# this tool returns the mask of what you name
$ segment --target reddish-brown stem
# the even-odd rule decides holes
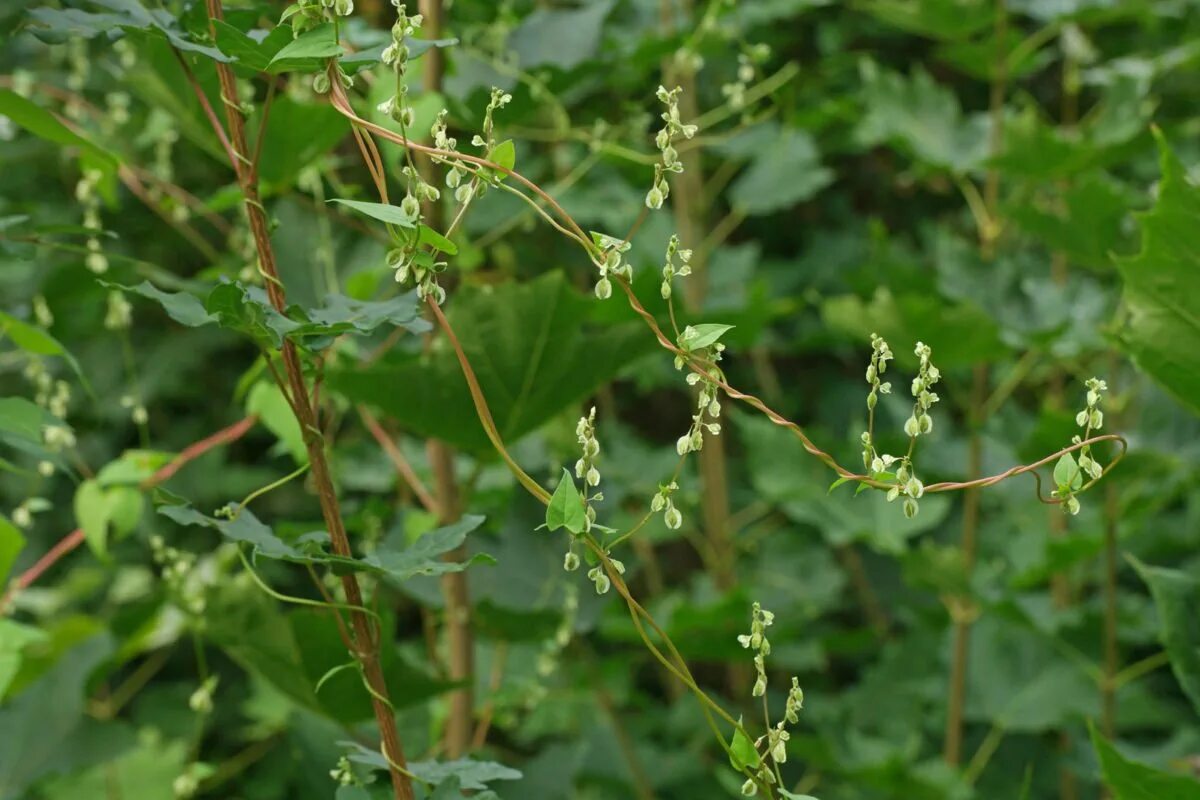
[[[215,447],[240,439],[256,422],[258,417],[252,415],[185,448],[173,459],[140,484],[140,489],[147,490],[168,480],[184,466]],[[76,529],[67,534],[33,565],[13,580],[11,587],[0,600],[0,614],[2,614],[15,594],[33,584],[49,569],[65,556],[80,546],[86,539],[83,529]]]
[[[209,117],[218,136],[230,144],[230,161],[238,179],[268,296],[274,308],[283,314],[287,307],[285,291],[276,263],[267,220],[253,166],[249,159],[244,117],[237,99],[236,78],[229,64],[217,63],[216,67],[229,134],[227,140],[215,115]],[[308,392],[298,351],[291,340],[285,340],[281,349],[288,384],[309,459],[312,477],[333,550],[338,556],[351,557],[352,552],[325,452],[325,442]],[[398,800],[413,800],[414,794],[379,658],[378,643],[382,632],[375,631],[367,614],[357,610],[350,613],[356,648],[354,654],[361,664],[364,678],[370,690],[372,707],[381,736],[383,754],[388,761],[394,797]],[[354,607],[363,607],[362,593],[356,576],[351,573],[340,577],[347,604]],[[223,16],[222,0],[206,0],[210,21],[222,20]],[[181,58],[193,87],[199,95],[204,94]]]
[[[388,457],[399,474],[426,510],[434,514],[438,514],[438,503],[421,480],[403,453],[374,416],[365,406],[360,405],[355,408],[364,424]]]
[[[142,489],[152,488],[168,480],[184,466],[215,447],[225,443],[232,442],[240,438],[255,425],[258,419],[257,415],[251,415],[185,448],[169,462],[140,484]]]

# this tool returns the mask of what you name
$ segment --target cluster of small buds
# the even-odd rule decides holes
[[[32,309],[34,313],[34,317],[39,326],[47,329],[54,324],[54,318],[46,299],[43,295],[38,294],[33,297],[32,304]]]
[[[600,475],[595,465],[595,461],[600,451],[600,446],[595,437],[595,418],[596,410],[593,405],[588,415],[581,417],[576,428],[576,436],[581,448],[581,457],[575,464],[576,477],[585,479],[587,486],[598,486],[600,482]]]
[[[768,722],[767,732],[755,742],[755,750],[765,747],[762,761],[755,776],[746,780],[741,787],[741,793],[745,796],[756,795],[760,784],[772,785],[777,782],[775,770],[765,761],[768,756],[776,766],[787,761],[787,743],[791,738],[786,726],[798,724],[799,713],[803,706],[804,695],[796,677],[792,677],[785,705],[784,719],[773,726]],[[774,623],[774,614],[762,608],[756,601],[752,607],[751,632],[737,637],[739,643],[743,648],[754,651],[756,678],[752,693],[756,697],[765,697],[768,682],[765,661],[772,649],[765,631]]]
[[[207,678],[190,696],[188,701],[189,707],[192,711],[202,716],[210,714],[213,709],[213,696],[220,676],[212,675]]]
[[[653,184],[646,196],[645,203],[651,209],[659,209],[669,196],[670,189],[666,173],[681,173],[684,169],[674,144],[681,138],[690,139],[694,137],[698,129],[695,124],[685,124],[681,121],[678,106],[678,99],[682,89],[678,87],[668,91],[664,86],[660,86],[656,93],[657,98],[667,107],[660,117],[666,125],[658,131],[655,141],[661,156],[655,165],[655,172]]]
[[[35,403],[46,409],[54,416],[63,420],[67,415],[71,394],[70,386],[66,381],[54,379],[53,375],[47,370],[43,362],[37,359],[31,359],[22,372],[35,386]]]
[[[774,623],[774,614],[762,608],[758,602],[753,602],[752,610],[751,632],[747,634],[742,634],[737,637],[739,643],[743,648],[755,651],[754,661],[757,676],[752,693],[755,698],[765,695],[767,684],[767,677],[765,669],[765,658],[771,653],[771,646],[766,634],[766,629]]]
[[[876,334],[871,333],[872,355],[871,362],[866,371],[866,381],[872,387],[867,399],[868,410],[873,411],[877,403],[879,394],[889,394],[891,390],[891,382],[882,382],[881,377],[887,370],[887,362],[894,357],[887,342]]]
[[[1093,377],[1087,381],[1086,407],[1076,415],[1076,423],[1085,430],[1083,437],[1076,435],[1072,440],[1077,444],[1090,437],[1093,431],[1097,431],[1103,428],[1103,411],[1099,408],[1103,394],[1109,388],[1104,380]],[[1093,479],[1099,479],[1103,473],[1103,467],[1091,454],[1091,445],[1081,447],[1077,461],[1079,468]],[[1079,502],[1072,497],[1076,504]]]
[[[928,410],[939,401],[938,395],[930,390],[940,379],[940,370],[931,363],[931,347],[918,341],[913,352],[921,360],[918,375],[912,382],[911,393],[915,400],[913,411],[904,426],[905,434],[914,439],[921,434],[928,434],[932,431],[933,422]]]
[[[211,775],[214,768],[209,764],[198,762],[191,762],[184,767],[182,772],[175,778],[172,784],[172,790],[176,800],[187,800],[195,795],[200,791],[201,783],[204,779]]]
[[[560,662],[560,655],[570,642],[578,616],[579,594],[578,587],[574,583],[568,582],[564,584],[564,595],[562,603],[562,615],[553,637],[543,641],[536,663],[536,670],[542,681],[538,686],[545,686],[544,681],[558,669]],[[530,707],[536,707],[536,703]]]
[[[692,249],[681,249],[678,236],[673,234],[670,238],[666,250],[665,263],[662,270],[663,280],[660,288],[660,292],[663,299],[670,299],[672,295],[672,281],[675,276],[688,277],[691,273],[690,261],[693,253]],[[679,259],[679,263],[677,266],[674,259],[677,254]]]
[[[588,571],[587,576],[593,583],[597,594],[602,595],[608,592],[611,586],[611,582],[604,569],[603,565],[598,564]],[[618,574],[625,574],[625,567],[622,562],[610,556],[608,559]]]
[[[721,415],[721,404],[719,398],[719,387],[716,382],[696,372],[689,372],[685,380],[691,386],[699,386],[696,401],[696,408],[689,431],[677,440],[676,449],[680,456],[699,451],[703,448],[705,432],[715,436],[721,434],[721,424],[715,421]],[[711,371],[721,374],[716,365],[721,359],[725,346],[718,342],[701,352],[700,355],[707,355],[711,362],[708,366]],[[682,357],[677,355],[675,361],[676,368],[681,369],[686,362]],[[687,328],[681,335],[681,339],[687,338],[691,329]]]
[[[12,523],[20,529],[28,529],[32,527],[34,519],[34,515],[51,509],[52,507],[49,501],[40,497],[29,497],[13,509],[11,516]]]
[[[924,485],[912,471],[911,461],[907,458],[901,460],[896,471],[897,483],[888,490],[887,498],[890,503],[902,495],[906,498],[903,503],[903,513],[907,518],[912,519],[919,513],[919,505],[917,501],[924,495]],[[891,459],[889,455],[884,459]]]
[[[132,306],[125,297],[123,292],[119,290],[110,290],[107,295],[106,314],[104,321],[104,326],[107,330],[116,331],[128,330],[131,326],[132,320]]]
[[[450,160],[450,168],[446,171],[445,184],[447,188],[454,190],[454,196],[457,203],[464,204],[472,198],[475,191],[474,182],[463,183],[463,177],[468,173],[463,168],[460,162]],[[449,112],[445,109],[441,109],[431,127],[431,136],[436,148],[444,151],[457,152],[457,139],[448,135],[447,117]]]
[[[166,545],[162,537],[154,534],[150,539],[151,554],[154,561],[161,568],[161,576],[170,594],[181,608],[192,615],[201,616],[207,607],[204,582],[195,569],[197,558],[194,554]]]
[[[679,487],[674,480],[667,484],[659,486],[659,490],[651,500],[651,511],[655,513],[662,511],[664,515],[664,523],[669,529],[677,530],[681,527],[683,518],[681,513],[674,504],[673,496]]]
[[[341,786],[349,786],[354,784],[356,780],[350,760],[345,756],[341,756],[338,761],[335,769],[331,770],[329,774],[332,779]]]
[[[721,89],[722,94],[727,100],[731,108],[736,111],[744,109],[746,105],[746,93],[750,83],[758,76],[758,66],[767,60],[770,55],[770,46],[761,43],[744,47],[738,58],[738,66],[735,80],[723,85]]]
[[[129,410],[132,421],[137,425],[145,425],[148,421],[148,412],[146,408],[137,398],[132,395],[127,394],[120,397],[120,403],[121,407]]]
[[[632,278],[632,266],[623,260],[623,255],[632,247],[630,242],[606,235],[592,233],[593,239],[602,254],[600,258],[592,260],[600,271],[600,278],[594,288],[596,296],[601,300],[608,299],[612,293],[612,286],[609,276],[613,275],[628,279]]]
[[[290,21],[294,36],[298,36],[307,31],[324,23],[336,21],[338,17],[348,17],[354,12],[354,0],[300,0],[286,9],[280,21]]]
[[[91,71],[91,61],[88,51],[88,42],[81,37],[68,39],[66,46],[66,58],[68,66],[68,74],[66,80],[66,86],[72,92],[78,94],[84,89]],[[79,103],[73,103],[66,109],[69,116],[76,119],[84,111]]]
[[[1061,508],[1068,514],[1075,515],[1079,513],[1081,506],[1076,494],[1083,484],[1082,473],[1094,480],[1103,476],[1103,466],[1091,455],[1091,445],[1080,447],[1077,459],[1065,453],[1054,471],[1057,487],[1051,495],[1061,498]],[[1077,445],[1090,438],[1093,432],[1102,429],[1104,421],[1103,412],[1100,407],[1104,392],[1108,390],[1106,381],[1093,377],[1086,381],[1086,406],[1076,414],[1076,423],[1085,431],[1072,437],[1072,442]]]
[[[111,133],[113,128],[118,128],[128,123],[130,119],[129,109],[131,100],[129,94],[122,92],[112,92],[105,95],[105,106],[106,112],[103,121]]]
[[[472,145],[482,148],[486,152],[490,151],[495,145],[494,130],[494,112],[509,104],[512,100],[511,94],[499,88],[493,87],[490,94],[489,102],[485,110],[482,130],[483,134],[475,134],[472,138]]]
[[[397,9],[397,19],[391,30],[391,43],[382,51],[381,61],[392,68],[395,78],[395,88],[392,94],[377,107],[380,112],[388,116],[405,130],[414,124],[415,114],[408,97],[408,87],[405,79],[407,75],[410,53],[406,40],[414,36],[420,29],[423,23],[422,14],[408,15],[406,6],[392,0]]]
[[[599,485],[601,478],[596,463],[600,450],[600,445],[595,436],[595,420],[596,408],[592,407],[588,415],[580,418],[576,430],[577,440],[581,449],[581,456],[575,464],[576,477],[584,480],[585,532],[590,532],[596,520],[596,511],[593,504],[604,500],[603,493],[591,490]]]
[[[64,425],[48,425],[43,428],[43,441],[47,448],[54,452],[59,452],[65,449],[69,449],[75,446],[76,440],[72,431]]]
[[[86,168],[75,187],[75,198],[83,209],[83,227],[93,231],[100,231],[101,227],[99,214],[100,200],[97,189],[103,174],[98,170]],[[107,258],[102,251],[101,243],[97,235],[89,235],[86,242],[87,252],[85,259],[85,266],[95,274],[102,274],[108,271],[109,265]]]

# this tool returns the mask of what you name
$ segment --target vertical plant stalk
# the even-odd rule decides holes
[[[232,154],[231,161],[241,190],[267,293],[273,307],[281,313],[286,313],[286,293],[277,268],[265,212],[258,189],[257,163],[250,159],[243,114],[237,99],[236,79],[231,67],[223,63],[215,63],[228,127],[228,140]],[[354,656],[361,664],[382,741],[383,754],[389,762],[394,797],[398,800],[413,800],[414,794],[379,658],[379,643],[384,632],[374,629],[366,614],[357,609],[364,606],[361,589],[355,575],[350,573],[340,577],[347,604],[357,608],[350,613],[355,649]],[[285,339],[281,349],[292,405],[302,432],[324,521],[329,531],[333,551],[340,556],[349,557],[353,555],[345,528],[325,451],[325,444],[304,378],[300,358],[292,341]],[[206,0],[210,22],[223,19],[222,0]],[[219,121],[213,120],[219,131]]]
[[[701,485],[701,519],[713,551],[710,567],[715,585],[722,590],[729,590],[736,585],[736,552],[730,528],[730,512],[725,444],[722,436],[706,437],[703,448],[697,453]],[[700,147],[681,148],[679,156],[684,172],[672,176],[671,204],[679,237],[685,247],[696,248],[691,264],[692,274],[684,284],[684,297],[689,311],[698,312],[704,305],[708,287],[708,248],[701,246],[708,209],[705,197]],[[673,63],[673,56],[668,55],[663,62],[664,85],[677,85],[683,89],[679,99],[680,117],[686,121],[695,120],[699,115],[697,102],[695,72],[691,66]],[[664,33],[669,35],[674,29],[673,0],[661,0],[660,10]],[[690,20],[693,13],[693,0],[681,0],[680,9],[685,19]]]
[[[955,767],[962,762],[963,728],[970,629],[974,617],[961,602],[952,606],[954,625],[952,657],[948,691],[947,713],[943,755],[946,762]],[[994,158],[1002,150],[1004,105],[1007,88],[1007,57],[1005,50],[1007,15],[1005,0],[996,0],[993,39],[995,50],[989,95],[990,128],[988,146],[989,156]],[[970,429],[968,445],[968,482],[982,475],[982,413],[987,400],[989,373],[986,363],[974,367],[969,415]],[[980,254],[988,262],[994,257],[996,241],[1002,228],[999,218],[999,171],[991,166],[986,173],[983,196],[987,222],[981,231]],[[977,554],[980,507],[979,488],[971,488],[964,491],[962,545],[964,577],[968,587]]]
[[[448,695],[449,707],[443,741],[447,756],[455,760],[470,750],[474,729],[474,640],[471,622],[471,608],[466,572],[450,572],[440,578],[445,607],[445,626],[448,662],[448,678],[463,685]],[[432,439],[427,442],[427,452],[433,470],[439,522],[444,525],[457,521],[461,515],[452,449],[443,441]],[[441,48],[433,47],[424,55],[423,88],[428,92],[442,92],[445,62]],[[424,18],[424,31],[430,39],[441,39],[444,27],[444,0],[420,0],[420,11]],[[431,226],[440,231],[443,222],[440,202],[425,202],[424,215]],[[419,165],[428,182],[434,183],[432,159],[419,156]],[[460,562],[468,558],[464,544],[446,554],[444,560]]]

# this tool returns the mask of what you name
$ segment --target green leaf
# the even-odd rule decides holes
[[[407,228],[415,227],[416,222],[413,218],[406,214],[397,206],[386,204],[362,201],[357,201],[339,198],[335,198],[328,201],[341,204],[375,219],[391,224]]]
[[[59,145],[77,147],[93,156],[102,169],[111,172],[116,169],[117,161],[115,156],[69,129],[52,114],[39,106],[8,89],[0,89],[0,116],[6,116],[14,123],[37,137]]]
[[[48,636],[37,628],[16,622],[10,619],[0,618],[0,701],[4,698],[20,668],[25,647],[30,644],[44,641]],[[0,573],[0,584],[4,581]],[[4,523],[0,519],[0,527]]]
[[[1055,482],[1058,487],[1065,487],[1071,490],[1077,490],[1082,484],[1082,474],[1072,454],[1066,453],[1060,457],[1055,466],[1053,473]]]
[[[272,29],[261,41],[257,41],[223,20],[213,20],[212,24],[215,29],[217,47],[227,55],[235,59],[236,63],[258,72],[266,71],[275,55],[291,41],[291,32],[289,28],[281,26]]]
[[[268,66],[272,72],[278,73],[301,68],[318,69],[321,65],[317,63],[305,64],[310,60],[326,59],[338,56],[342,53],[342,48],[337,39],[336,27],[331,23],[327,23],[307,31],[280,49],[269,61]]]
[[[1105,785],[1113,792],[1115,800],[1196,800],[1200,795],[1200,782],[1184,775],[1176,775],[1156,770],[1143,764],[1125,759],[1120,753],[1089,724],[1091,739],[1100,763]]]
[[[570,472],[564,468],[562,477],[552,496],[545,513],[545,525],[552,532],[564,527],[572,533],[577,535],[583,533],[586,527],[586,514],[581,496],[576,488]]]
[[[917,3],[910,0],[870,0],[866,6],[866,10],[884,22],[911,33],[937,39],[950,40],[965,38],[992,25],[994,14],[991,4],[980,0],[921,0]]]
[[[493,162],[509,170],[514,169],[516,156],[515,151],[515,145],[511,139],[506,139],[496,145],[488,154],[488,160]],[[503,172],[496,177],[501,178],[506,177]]]
[[[96,476],[96,480],[102,487],[119,486],[138,486],[152,476],[159,469],[171,461],[174,454],[164,452],[134,449],[126,451],[117,459],[110,462],[100,469]]]
[[[489,782],[496,781],[519,780],[523,773],[495,762],[477,761],[468,757],[456,760],[443,762],[435,761],[410,762],[408,766],[411,772],[421,780],[435,786],[450,778],[457,778],[463,789],[472,790],[485,790]],[[386,771],[391,767],[381,753],[352,741],[339,741],[338,745],[345,749],[348,760],[379,770]]]
[[[688,351],[700,350],[711,346],[717,343],[723,335],[735,326],[729,325],[705,323],[706,324],[688,325],[680,335],[678,343],[681,348]]]
[[[178,27],[176,18],[164,9],[147,10],[138,0],[94,0],[95,4],[113,13],[91,13],[76,9],[35,8],[29,14],[36,24],[31,30],[35,35],[49,43],[61,43],[67,38],[94,38],[98,36],[111,37],[116,29],[142,31],[166,40],[174,49],[201,54],[219,62],[228,62],[232,60],[218,49],[197,43]]]
[[[76,491],[73,503],[76,522],[83,531],[88,545],[97,556],[102,557],[107,555],[107,538],[109,523],[109,506],[102,487],[94,479],[82,482]]]
[[[17,556],[25,546],[25,539],[20,530],[7,519],[0,514],[0,587],[5,586],[10,572]],[[0,697],[5,689],[0,685]]]
[[[459,290],[446,313],[473,368],[502,438],[510,445],[580,399],[656,346],[637,322],[602,327],[586,324],[593,303],[572,290],[559,272],[550,272],[526,284],[508,283],[493,286],[466,286]],[[351,400],[374,405],[415,433],[432,436],[473,452],[491,452],[491,445],[480,424],[456,355],[450,348],[438,348],[423,354],[392,353],[371,365],[357,370],[332,366],[327,370],[327,385]]]
[[[100,283],[106,287],[134,293],[158,302],[170,318],[188,327],[195,327],[216,322],[218,317],[208,312],[199,298],[186,292],[166,292],[145,281],[135,286],[129,286],[102,281]]]
[[[1200,296],[1200,247],[1196,242],[1196,232],[1200,227],[1200,190],[1188,182],[1183,166],[1171,151],[1161,133],[1156,131],[1163,177],[1159,185],[1157,201],[1151,211],[1138,215],[1142,236],[1142,249],[1137,255],[1115,260],[1124,280],[1123,307],[1119,315],[1118,339],[1124,350],[1131,355],[1139,367],[1194,413],[1200,414],[1200,316],[1193,300]]]
[[[85,722],[84,713],[88,679],[94,670],[113,653],[114,644],[110,636],[106,633],[91,638],[68,651],[35,683],[24,690],[0,709],[0,765],[0,798],[19,798],[31,796],[25,791],[62,758],[64,749],[70,747],[69,737]]]
[[[745,733],[742,727],[735,729],[731,740],[729,757],[731,765],[738,771],[753,770],[757,769],[761,763],[761,758],[749,736]]]
[[[452,256],[458,254],[458,247],[453,242],[437,231],[423,224],[419,224],[419,244],[433,247],[448,255]]]
[[[86,380],[78,363],[72,354],[56,339],[43,329],[24,322],[4,312],[0,312],[0,336],[5,336],[24,351],[37,355],[62,357],[86,386]]]
[[[259,175],[266,185],[277,188],[291,185],[302,170],[319,162],[349,134],[349,124],[339,112],[327,103],[300,102],[285,95],[276,96],[267,119],[270,147],[264,147],[259,158]],[[248,125],[260,129],[264,120],[262,107],[259,103]],[[284,226],[278,235],[288,236],[288,229]]]
[[[1200,579],[1178,570],[1148,566],[1134,558],[1129,559],[1144,582],[1149,586],[1157,611],[1159,623],[1159,637],[1167,651],[1173,672],[1196,711],[1200,714],[1200,626],[1196,616],[1200,608]]]
[[[781,211],[811,198],[835,180],[833,171],[822,165],[815,143],[809,133],[789,127],[767,144],[757,149],[754,159],[730,187],[730,198],[735,208],[751,216],[762,215]]]
[[[248,336],[265,348],[280,349],[283,339],[300,328],[300,323],[283,316],[270,303],[264,291],[258,287],[245,287],[236,283],[225,283],[217,286],[209,293],[204,305],[207,312],[216,319],[220,326],[234,330]]]
[[[285,542],[247,508],[237,511],[232,503],[228,508],[237,512],[233,519],[206,516],[187,505],[163,505],[158,508],[159,513],[182,525],[204,526],[217,530],[221,535],[233,541],[251,545],[254,556],[305,564],[326,565],[338,571],[372,572],[402,583],[417,575],[435,575],[462,571],[476,563],[494,563],[490,556],[480,553],[462,562],[443,561],[441,557],[461,545],[468,534],[483,522],[483,516],[465,516],[458,522],[426,533],[408,548],[386,542],[364,559],[336,555],[328,552],[329,534],[324,531],[317,531],[298,537],[293,543]]]
[[[854,133],[859,144],[870,147],[886,142],[895,143],[918,160],[934,168],[963,172],[981,163],[987,154],[989,124],[985,114],[964,118],[958,100],[950,90],[939,85],[923,68],[914,68],[911,79],[881,68],[872,61],[864,61],[860,68],[863,85],[862,100],[865,112]]]
[[[423,534],[411,545],[403,547],[388,542],[364,559],[363,563],[397,582],[404,582],[418,575],[434,576],[452,572],[461,572],[476,563],[496,563],[492,557],[480,552],[460,562],[442,560],[441,557],[462,545],[468,534],[482,524],[484,516],[466,515],[460,520],[451,524]]]
[[[520,67],[525,70],[542,66],[552,66],[565,70],[570,70],[584,63],[596,53],[600,45],[604,22],[614,5],[614,0],[597,0],[577,9],[539,8],[528,14],[513,31],[507,46],[516,53]]]
[[[246,403],[246,413],[258,415],[261,421],[276,437],[281,445],[298,465],[308,462],[307,448],[304,442],[302,429],[280,388],[272,381],[258,381],[248,393]]]

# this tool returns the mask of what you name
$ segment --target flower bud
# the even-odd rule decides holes
[[[903,506],[903,512],[906,518],[911,519],[915,518],[919,511],[919,506],[916,500],[910,497],[905,499]]]
[[[672,505],[666,512],[664,516],[664,522],[669,529],[676,530],[680,528],[682,524],[682,514]]]
[[[649,191],[646,196],[645,201],[647,207],[653,210],[660,209],[664,202],[663,194],[655,184]]]

